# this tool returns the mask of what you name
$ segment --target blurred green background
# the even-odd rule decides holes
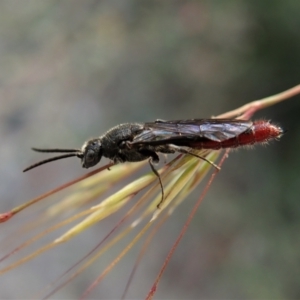
[[[89,137],[98,136],[114,125],[124,122],[211,117],[232,109],[251,101],[277,93],[300,83],[300,2],[295,0],[251,1],[242,0],[222,1],[176,1],[56,0],[2,0],[0,4],[0,150],[1,212],[6,210],[86,172],[75,158],[53,163],[24,174],[21,169],[44,156],[31,152],[29,147],[79,147]],[[156,299],[300,299],[300,204],[299,200],[300,180],[300,124],[299,120],[300,96],[258,113],[255,117],[273,120],[289,131],[279,142],[249,150],[233,151],[224,165],[187,233],[177,250],[160,283]],[[49,283],[91,249],[116,224],[116,219],[93,228],[67,245],[62,246],[2,277],[0,283],[0,299],[30,298],[35,292]],[[130,288],[128,298],[136,299],[145,297],[166,255],[204,186],[198,188],[167,222],[154,241],[146,255]],[[137,253],[133,251],[90,296],[99,299],[120,298]],[[100,260],[77,280],[55,295],[53,299],[78,298],[109,261]],[[1,240],[27,221],[21,215],[2,225]]]

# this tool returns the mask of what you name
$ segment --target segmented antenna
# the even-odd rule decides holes
[[[75,156],[81,158],[83,157],[83,154],[81,150],[77,149],[47,149],[33,148],[31,149],[37,152],[50,153],[68,153],[66,154],[57,156],[47,159],[43,160],[32,165],[24,169],[23,172],[25,172],[32,169],[44,164],[54,161],[70,157],[74,157]]]
[[[31,148],[33,151],[47,153],[72,153],[76,152],[79,153],[82,151],[79,149],[58,149],[60,148],[56,149],[48,149],[34,148],[35,147]]]

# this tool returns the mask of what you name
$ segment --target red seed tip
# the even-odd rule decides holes
[[[0,223],[2,223],[8,221],[14,214],[11,212],[8,212],[0,214]]]

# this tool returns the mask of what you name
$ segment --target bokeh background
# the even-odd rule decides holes
[[[210,117],[232,109],[253,100],[277,93],[300,83],[300,2],[293,0],[233,1],[179,1],[47,0],[1,0],[0,5],[0,150],[1,212],[5,211],[60,184],[85,173],[75,158],[53,163],[24,174],[21,169],[44,156],[31,152],[30,146],[51,147],[78,147],[89,137],[98,136],[114,125],[124,122]],[[157,299],[300,299],[300,203],[299,199],[300,181],[299,96],[261,112],[255,117],[273,120],[289,130],[281,140],[265,147],[258,146],[253,150],[232,151],[169,265],[156,294]],[[35,292],[49,283],[91,249],[112,227],[115,221],[99,224],[72,241],[1,277],[0,284],[0,299],[30,298]],[[198,188],[161,229],[146,255],[130,288],[128,298],[144,298],[187,216],[204,186]],[[138,250],[127,257],[90,296],[99,299],[120,298]],[[53,299],[77,299],[108,262],[100,260],[77,280],[56,294]],[[25,213],[1,225],[0,237],[3,245],[5,238],[26,222]]]

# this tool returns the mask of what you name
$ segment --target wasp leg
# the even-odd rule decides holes
[[[164,190],[160,175],[159,174],[157,170],[155,168],[153,164],[152,156],[151,158],[150,156],[149,163],[149,164],[152,170],[157,177],[159,181],[161,188],[162,195],[161,200],[158,204],[157,206],[158,210],[161,206],[161,205],[164,201]]]
[[[210,160],[191,152],[185,148],[174,145],[169,145],[169,148],[181,153],[186,154],[188,154],[203,160],[210,164],[218,170],[220,170],[220,167],[215,164],[211,161]]]
[[[161,190],[162,194],[161,201],[158,203],[157,208],[159,209],[164,201],[164,190],[162,182],[160,175],[154,166],[153,162],[154,163],[158,163],[159,161],[159,157],[156,152],[149,150],[140,150],[139,152],[144,155],[146,155],[150,157],[149,160],[149,164],[153,172],[157,177],[159,181],[160,187],[161,185]]]

